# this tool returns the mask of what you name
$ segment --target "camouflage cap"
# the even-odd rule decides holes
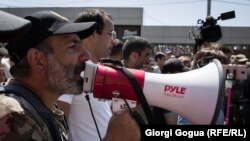
[[[248,58],[243,54],[239,54],[235,55],[235,61],[240,62],[244,62],[248,61]]]

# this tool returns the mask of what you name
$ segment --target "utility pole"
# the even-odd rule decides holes
[[[211,0],[207,0],[207,16],[210,16],[211,14]]]

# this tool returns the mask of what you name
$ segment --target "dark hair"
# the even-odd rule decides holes
[[[217,49],[213,47],[205,47],[207,48],[203,48],[197,52],[193,60],[193,63],[191,68],[194,69],[199,68],[197,67],[202,67],[206,65],[214,59],[218,59],[222,64],[227,64],[229,63],[229,59],[222,51]]]
[[[154,58],[156,62],[158,59],[161,59],[165,57],[166,55],[162,52],[157,52]]]
[[[148,48],[151,49],[152,47],[148,40],[145,39],[145,38],[137,36],[133,36],[133,37],[128,38],[125,42],[123,46],[123,57],[124,59],[128,59],[130,55],[132,52],[136,52],[140,55],[142,54],[140,53],[146,49],[144,48]]]
[[[225,44],[216,43],[212,43],[211,46],[217,49],[222,51],[222,52],[226,54],[228,53],[232,54],[230,53],[233,53],[233,50],[229,48],[230,47],[223,45]]]
[[[122,41],[117,39],[118,40],[116,45],[112,47],[110,54],[110,56],[116,55],[120,53],[122,53],[123,43]]]
[[[96,22],[96,31],[98,34],[102,34],[102,30],[104,29],[105,24],[104,19],[105,21],[105,17],[110,17],[108,18],[112,19],[111,15],[106,12],[102,10],[96,9],[89,9],[85,10],[79,14],[79,15],[75,21],[76,23],[83,22],[94,22],[92,21]]]
[[[162,74],[173,73],[184,72],[189,71],[189,69],[183,65],[181,61],[179,59],[175,58],[171,58],[167,60],[164,62],[162,73]]]
[[[178,57],[178,61],[179,59],[183,64],[184,66],[189,67],[190,67],[192,59],[192,57],[188,55],[182,55]]]

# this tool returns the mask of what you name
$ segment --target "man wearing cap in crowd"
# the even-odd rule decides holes
[[[95,22],[77,23],[71,23],[64,17],[52,11],[40,11],[24,17],[31,22],[31,27],[23,37],[17,40],[9,42],[7,48],[11,59],[15,64],[11,67],[10,71],[15,79],[8,81],[2,88],[6,91],[10,91],[0,95],[0,128],[1,140],[6,141],[27,140],[56,141],[63,141],[68,140],[67,126],[63,116],[63,112],[56,106],[56,102],[59,96],[64,93],[69,93],[80,94],[82,90],[83,81],[79,74],[84,70],[85,65],[85,61],[89,59],[89,54],[84,48],[81,43],[81,39],[85,38],[92,34],[95,28]],[[115,117],[111,118],[110,125],[104,140],[118,140],[122,139],[131,140],[136,140],[140,138],[140,132],[136,122],[127,111]],[[127,131],[132,128],[134,131],[128,134],[122,131]],[[123,139],[119,133],[124,133]],[[25,94],[19,94],[25,92]]]
[[[247,76],[246,80],[239,80],[238,83],[240,91],[239,90],[240,94],[239,97],[237,97],[239,109],[239,117],[240,115],[241,124],[250,124],[250,114],[249,110],[250,106],[250,94],[249,96],[250,88],[250,67],[248,66],[247,67],[247,71],[246,69]],[[233,55],[233,59],[235,63],[235,64],[244,65],[249,65],[248,63],[249,59],[243,54],[236,54],[238,55]]]
[[[236,64],[247,64],[245,63],[249,60],[248,59],[244,54],[236,54],[238,55],[234,55],[233,57]]]
[[[165,48],[163,51],[164,54],[165,52],[166,57],[165,57],[167,61],[169,58],[175,57],[173,54],[172,50],[168,48]]]
[[[154,60],[155,58],[156,66],[154,66],[154,70],[156,70],[153,72],[157,73],[161,73],[162,69],[163,69],[163,65],[166,59],[166,54],[162,52],[157,52],[155,55]]]

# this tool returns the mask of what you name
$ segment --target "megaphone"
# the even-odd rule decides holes
[[[222,65],[218,60],[214,59],[211,63],[199,69],[193,70],[186,72],[174,74],[163,74],[149,73],[142,70],[128,69],[134,76],[141,88],[149,105],[159,107],[176,113],[184,117],[194,124],[201,124],[205,125],[210,124],[215,124],[219,114],[223,98],[224,82],[224,78]],[[109,66],[101,64],[86,64],[83,78],[84,82],[83,90],[86,92],[93,92],[94,97],[104,99],[112,99],[113,96],[131,100],[139,101],[137,96],[128,80],[121,71],[121,68],[111,65]]]

